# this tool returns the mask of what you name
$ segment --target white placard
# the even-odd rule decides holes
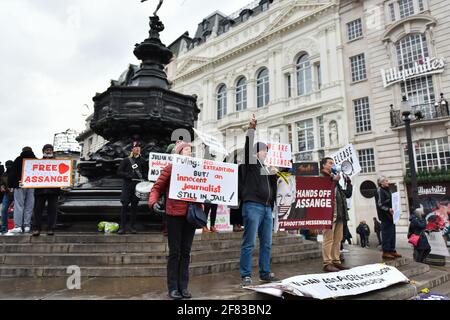
[[[168,164],[172,162],[172,159],[173,155],[171,154],[154,153],[150,153],[149,156],[149,167],[148,180],[151,181],[156,181],[160,175],[162,171]]]
[[[290,144],[286,144],[275,142],[267,142],[268,149],[268,153],[264,163],[268,166],[287,168],[292,168],[292,153]]]
[[[398,192],[394,192],[396,193],[392,193],[392,197],[393,215],[393,220],[394,224],[397,224],[399,222],[401,214],[401,204],[400,193]]]
[[[72,183],[72,161],[69,159],[23,159],[22,179],[21,177],[22,184],[22,188],[55,188],[70,187]]]
[[[202,203],[208,201],[212,203],[233,206],[238,206],[238,165],[227,163],[188,157],[184,157],[179,155],[174,155],[173,159],[170,186],[169,198],[179,200]]]
[[[283,292],[298,296],[309,297],[322,300],[326,299],[357,295],[385,288],[398,283],[405,283],[410,280],[395,267],[383,264],[372,264],[358,267],[343,271],[323,274],[316,274],[296,276],[283,280],[278,283],[272,283],[256,286],[245,287],[248,289],[275,296],[281,297]]]
[[[194,131],[202,141],[203,143],[209,147],[211,151],[214,151],[222,154],[228,156],[228,152],[221,142],[213,136],[202,132],[193,128]]]
[[[348,145],[341,149],[337,152],[334,154],[330,156],[334,161],[335,165],[340,165],[345,161],[349,161],[352,165],[352,173],[350,174],[350,178],[356,175],[362,171],[358,158],[357,154],[352,144],[348,144]]]
[[[446,242],[443,237],[441,232],[431,232],[429,233],[425,233],[428,239],[429,245],[430,243],[431,250],[430,254],[433,254],[448,257],[450,256],[449,251],[447,247]]]
[[[227,206],[223,205],[218,205],[216,219],[215,226],[218,232],[230,232],[233,230],[233,226],[230,223],[230,210]],[[209,214],[208,219],[210,219],[210,215]],[[208,220],[208,225],[210,225],[210,223]]]

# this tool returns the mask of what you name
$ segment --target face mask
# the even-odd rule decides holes
[[[51,154],[44,154],[43,157],[46,158],[52,158],[53,157],[53,153]]]

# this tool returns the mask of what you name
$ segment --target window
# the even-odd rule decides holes
[[[225,23],[223,26],[223,33],[225,33],[229,31],[230,27],[230,23]]]
[[[257,106],[258,108],[266,106],[269,102],[269,73],[267,68],[264,68],[258,73],[257,78]]]
[[[247,21],[249,17],[249,13],[247,12],[243,14],[242,13],[241,21],[243,22]]]
[[[209,24],[210,24],[208,20],[204,20],[202,24],[202,28],[204,32],[205,31],[209,28]]]
[[[292,127],[292,125],[288,125],[288,142],[292,147],[293,142]]]
[[[247,109],[247,87],[246,78],[244,77],[240,77],[236,85],[236,111],[241,111]]]
[[[369,149],[358,150],[358,155],[359,161],[361,168],[361,173],[372,173],[376,172],[375,164],[374,149],[371,148]]]
[[[424,34],[411,34],[406,36],[396,43],[396,47],[398,64],[400,71],[415,67],[415,63],[424,64],[426,59],[429,55],[428,47],[426,38]],[[432,76],[422,76],[424,77],[409,79],[401,83],[401,88],[402,94],[407,96],[412,105],[425,104],[431,103],[435,97]]]
[[[227,111],[227,92],[226,87],[225,85],[221,85],[218,90],[217,95],[217,117],[219,121],[221,119],[226,115]]]
[[[308,119],[303,121],[297,122],[298,145],[298,149],[300,153],[314,150],[315,146],[314,145],[314,128],[313,119]]]
[[[365,54],[361,54],[350,58],[351,64],[351,68],[352,82],[360,81],[365,79],[367,78],[365,62]]]
[[[394,3],[390,3],[389,6],[389,11],[391,22],[394,22],[396,19],[395,10]]]
[[[286,83],[287,91],[288,98],[291,98],[292,96],[292,79],[291,74],[287,74],[285,75],[286,79]]]
[[[321,68],[321,67],[319,62],[316,66],[317,82],[317,87],[320,91],[322,85]]]
[[[356,130],[357,133],[362,133],[371,131],[371,126],[370,109],[368,96],[363,98],[359,99],[353,101],[354,107],[355,116]]]
[[[425,10],[424,4],[423,0],[418,0],[419,12],[420,10],[420,12]]]
[[[269,3],[267,0],[266,2],[262,3],[261,7],[261,11],[263,12],[268,10],[269,8]]]
[[[441,138],[430,140],[425,140],[415,144],[415,148],[414,152],[416,164],[416,169],[419,171],[430,171],[440,169],[450,169],[450,146],[448,142],[448,137],[443,137],[445,138]],[[406,145],[404,147],[404,152],[406,164],[407,169],[409,170],[409,160]]]
[[[363,33],[362,28],[362,22],[361,18],[358,19],[347,23],[347,27],[348,39],[349,41],[362,37]]]
[[[325,146],[325,140],[324,125],[323,116],[321,116],[317,118],[317,122],[319,130],[319,143],[318,143],[320,148],[326,147]]]
[[[309,59],[309,55],[305,54],[304,54],[298,59],[297,64],[297,86],[298,94],[299,96],[307,94],[311,92],[312,90],[312,77],[311,64]]]
[[[400,18],[402,19],[409,16],[414,14],[414,5],[413,0],[399,0],[398,2],[399,6]]]

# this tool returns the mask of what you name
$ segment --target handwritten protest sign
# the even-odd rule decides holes
[[[333,158],[336,165],[340,165],[345,161],[346,161],[350,162],[352,166],[351,168],[352,170],[350,175],[348,176],[352,177],[356,175],[362,171],[358,158],[358,156],[352,144],[348,144],[348,145],[341,149],[337,152],[335,154],[331,155],[331,158]]]
[[[168,164],[172,162],[172,159],[173,155],[169,154],[154,153],[150,153],[149,156],[149,167],[148,180],[151,181],[156,181],[160,175],[162,171]]]
[[[53,188],[70,187],[72,183],[72,161],[69,159],[23,159],[22,180],[23,188]]]
[[[194,128],[193,129],[194,131],[197,135],[202,141],[203,143],[209,147],[211,151],[217,152],[222,154],[227,155],[229,154],[225,147],[223,145],[218,139],[211,135],[202,132]]]
[[[280,297],[285,293],[298,296],[315,298],[320,300],[341,297],[357,295],[377,290],[391,286],[398,283],[405,283],[410,280],[395,267],[383,264],[375,264],[371,265],[362,266],[343,271],[323,274],[316,274],[296,276],[283,280],[278,283],[272,283],[256,286],[250,286],[245,288],[255,291],[275,296]]]
[[[175,155],[173,159],[169,195],[170,199],[180,200],[203,203],[208,201],[212,203],[237,206],[238,202],[238,165],[195,158],[186,157]]]
[[[279,227],[286,229],[332,229],[334,201],[335,193],[334,195],[335,185],[328,177],[299,177],[295,177],[296,181],[296,186],[295,197],[289,211],[289,214],[279,220]],[[284,188],[280,188],[282,193]]]
[[[217,231],[222,232],[229,232],[233,230],[233,228],[231,224],[230,223],[230,210],[227,206],[223,205],[218,205],[216,218],[215,225]],[[207,225],[211,225],[209,220]],[[212,217],[209,215],[208,220]]]
[[[291,145],[287,144],[268,142],[267,144],[268,148],[268,152],[267,156],[264,163],[268,166],[288,168],[292,168],[292,158]]]
[[[431,250],[430,254],[438,255],[448,257],[450,257],[449,251],[447,247],[446,242],[443,237],[441,232],[431,232],[429,233],[425,233],[427,237]]]
[[[394,192],[396,193],[392,193],[392,202],[394,214],[393,215],[393,223],[397,225],[400,219],[401,213],[401,204],[400,193],[398,192]]]

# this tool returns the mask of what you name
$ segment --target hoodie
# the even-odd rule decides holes
[[[8,187],[11,188],[19,188],[19,182],[21,179],[22,173],[23,159],[36,159],[36,158],[35,154],[31,151],[23,151],[20,155],[20,156],[16,158],[10,171],[8,174]]]

